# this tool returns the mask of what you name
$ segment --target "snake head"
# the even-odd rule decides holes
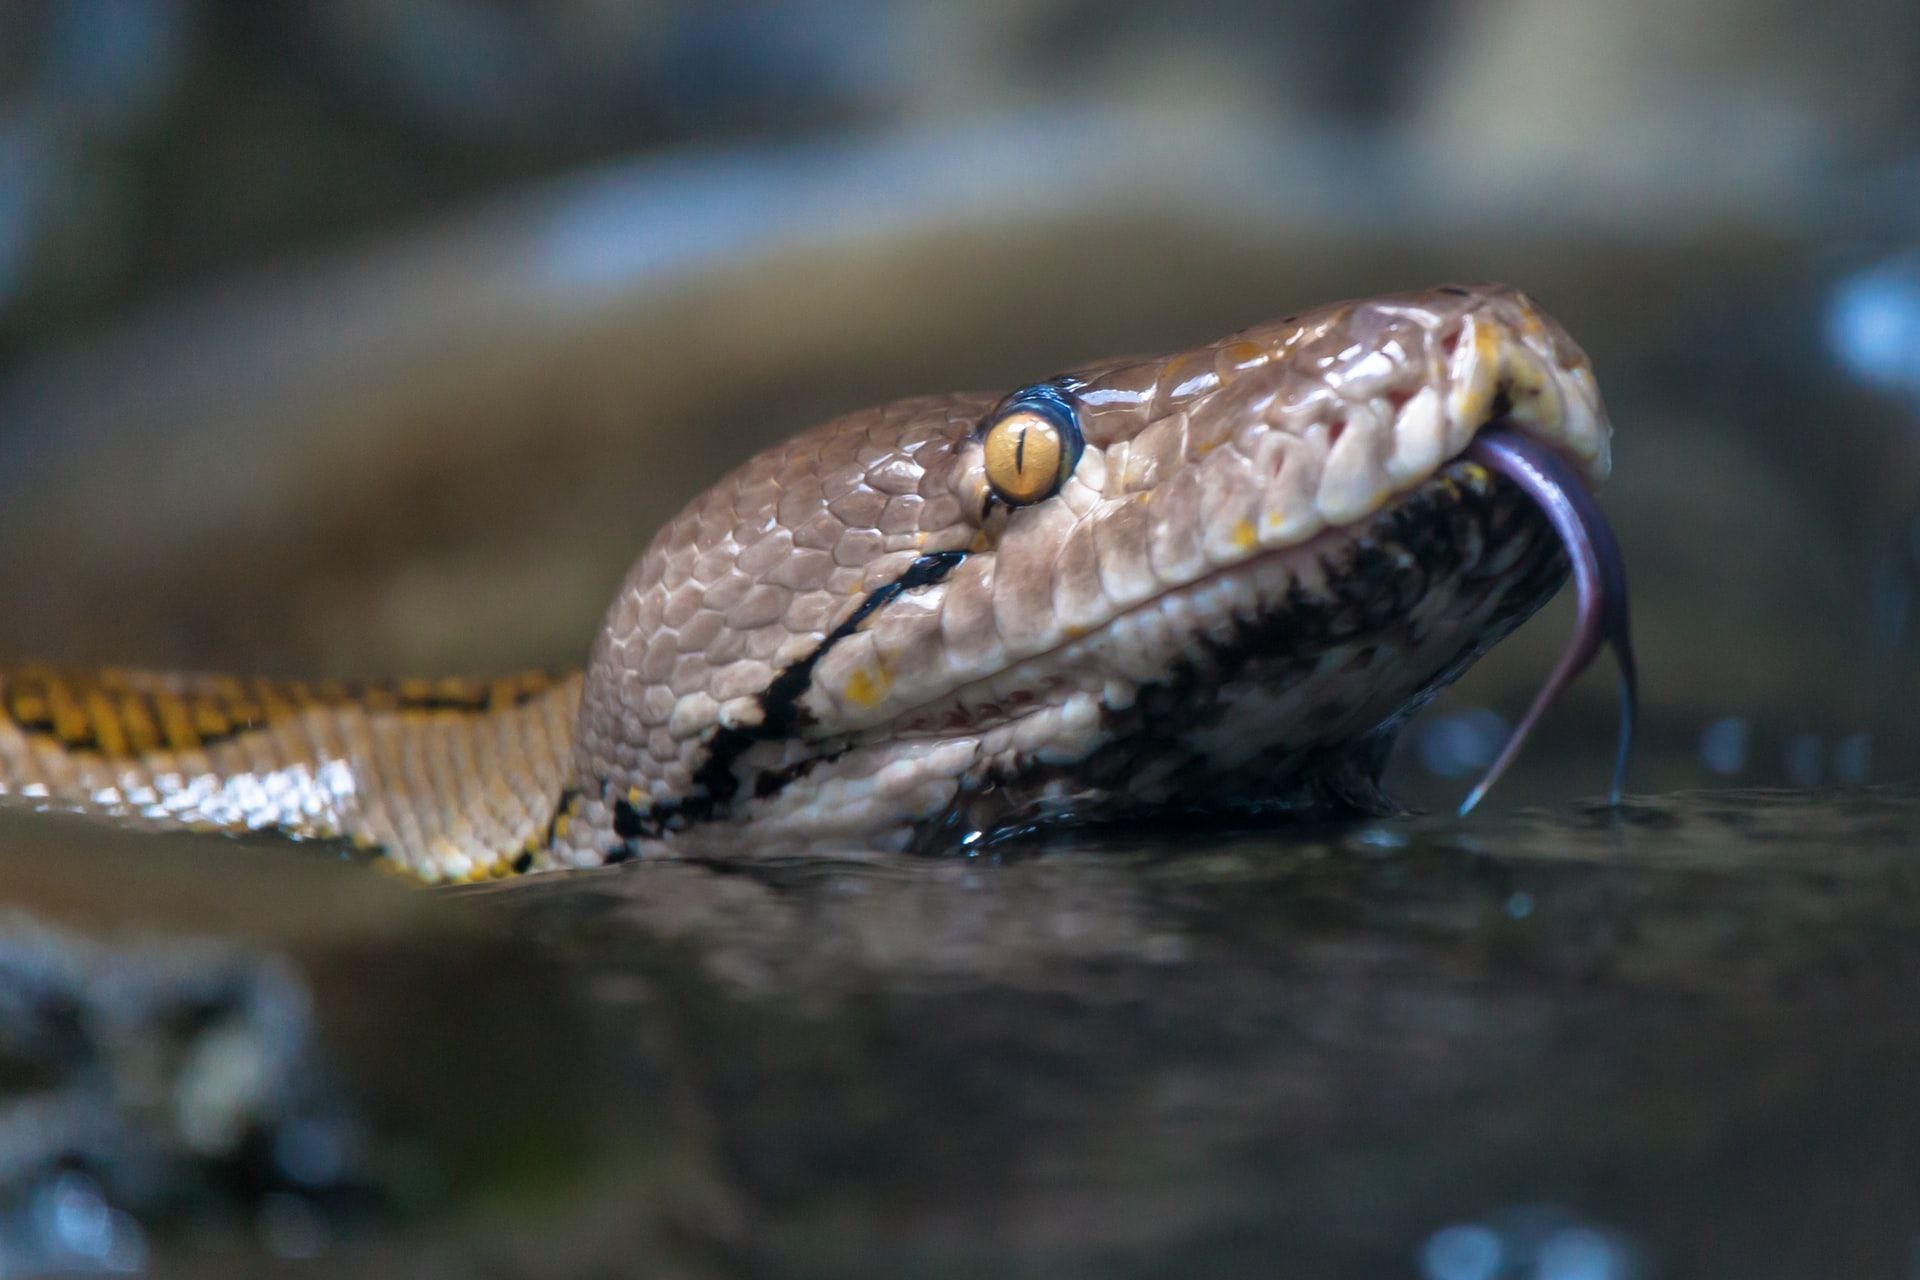
[[[1555,526],[1476,439],[1494,422],[1561,464],[1567,483],[1596,488],[1608,474],[1610,430],[1587,359],[1554,321],[1511,288],[1449,287],[1329,306],[1253,328],[1176,356],[1089,365],[1008,392],[915,398],[832,421],[746,463],[660,531],[617,597],[588,672],[575,758],[587,809],[578,861],[666,847],[689,853],[975,847],[1049,823],[1169,812],[1329,814],[1380,803],[1372,788],[1395,727],[1548,598],[1568,572]]]

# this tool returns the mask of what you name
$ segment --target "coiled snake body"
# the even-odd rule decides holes
[[[343,685],[10,666],[0,672],[0,792],[23,804],[109,814],[125,822],[353,839],[427,880],[463,880],[669,854],[722,858],[810,852],[974,847],[1051,823],[1158,812],[1279,811],[1320,815],[1369,805],[1385,748],[1401,720],[1553,594],[1567,571],[1560,545],[1528,494],[1467,452],[1489,423],[1533,442],[1596,485],[1608,473],[1610,432],[1586,358],[1555,323],[1514,290],[1482,285],[1379,297],[1299,314],[1169,358],[1115,361],[1063,374],[1014,393],[928,395],[836,419],[747,461],[660,529],[616,595],[584,671],[504,679]]]

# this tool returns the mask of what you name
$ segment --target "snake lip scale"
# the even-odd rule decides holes
[[[1574,576],[1580,614],[1574,642],[1468,806],[1511,761],[1545,707],[1605,643],[1621,658],[1624,749],[1634,686],[1619,549],[1590,494],[1609,474],[1611,430],[1587,359],[1554,321],[1515,289],[1476,284],[1322,306],[1173,356],[1104,361],[1003,392],[920,396],[835,419],[754,456],[658,529],[613,600],[584,670],[491,680],[324,684],[12,664],[0,670],[0,795],[15,803],[107,815],[126,824],[353,840],[426,881],[468,880],[665,856],[709,859],[975,850],[1042,828],[1152,816],[1330,816],[1382,810],[1378,774],[1398,725]]]

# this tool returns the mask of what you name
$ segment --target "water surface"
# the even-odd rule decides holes
[[[1296,833],[1246,832],[1053,846],[992,861],[817,861],[717,868],[660,862],[408,901],[405,927],[360,927],[353,947],[305,947],[323,1035],[345,1035],[344,1061],[441,1171],[438,1197],[330,1227],[321,1261],[366,1274],[668,1274],[1548,1276],[1903,1274],[1920,1228],[1920,1030],[1910,1013],[1920,969],[1920,791],[1703,791],[1631,802],[1620,812],[1571,805],[1472,820],[1413,818]],[[511,1159],[488,1147],[506,1116],[526,1116]],[[254,1244],[229,1257],[240,1274],[274,1263],[272,1248]],[[449,1090],[464,1100],[454,1116],[419,1104]],[[185,1246],[162,1229],[160,1259]]]

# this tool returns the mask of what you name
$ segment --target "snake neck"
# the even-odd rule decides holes
[[[170,675],[112,669],[87,671],[23,664],[0,667],[0,803],[105,816],[125,825],[227,833],[276,832],[297,839],[336,839],[382,855],[386,865],[432,882],[474,881],[545,866],[564,807],[581,680],[578,673],[533,672],[487,681],[302,682],[219,676]]]

